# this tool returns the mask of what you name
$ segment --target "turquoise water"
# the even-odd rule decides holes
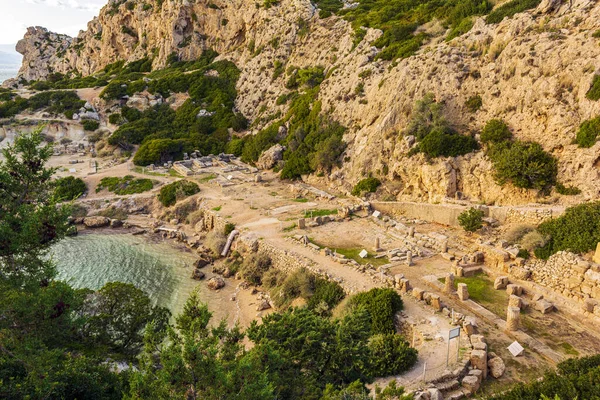
[[[195,256],[191,253],[175,248],[166,242],[152,243],[142,236],[135,236],[127,234],[88,234],[65,239],[54,246],[51,253],[57,266],[59,279],[69,282],[73,287],[82,288],[99,289],[106,283],[116,281],[131,283],[146,292],[155,303],[168,308],[175,314],[181,310],[184,303],[197,285],[190,277]]]

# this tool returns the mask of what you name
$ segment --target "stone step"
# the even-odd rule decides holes
[[[445,393],[444,398],[446,400],[459,400],[465,397],[465,396],[464,392],[460,389],[447,393]]]
[[[460,387],[460,384],[458,380],[454,379],[452,380],[441,382],[436,384],[436,386],[441,392],[446,393],[451,392],[455,390]]]

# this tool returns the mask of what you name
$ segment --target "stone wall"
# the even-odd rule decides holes
[[[546,220],[557,217],[563,213],[564,209],[559,207],[551,208],[538,206],[526,207],[514,207],[482,206],[470,204],[454,204],[450,203],[440,204],[419,203],[407,202],[372,202],[371,204],[374,209],[386,214],[396,216],[403,216],[407,218],[423,220],[449,226],[459,226],[458,220],[458,216],[469,208],[474,206],[483,210],[486,216],[494,219],[502,223],[519,223],[536,225]]]
[[[551,256],[547,261],[539,260],[533,261],[526,266],[531,270],[531,279],[535,282],[549,288],[555,292],[569,298],[579,302],[583,302],[588,299],[600,300],[600,265],[587,262],[580,257],[572,253],[566,252],[559,252]],[[600,315],[600,309],[598,309],[598,315]]]

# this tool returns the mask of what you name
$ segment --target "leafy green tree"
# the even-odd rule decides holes
[[[53,153],[50,145],[42,146],[41,128],[30,134],[20,134],[15,140],[14,144],[9,146],[2,151],[5,160],[0,163],[0,279],[4,282],[10,282],[16,286],[27,285],[39,286],[51,278],[55,270],[45,256],[50,246],[66,235],[68,227],[66,218],[69,214],[68,207],[57,207],[53,198],[53,186],[52,177],[54,170],[44,165]]]
[[[460,225],[465,231],[470,232],[475,232],[483,227],[483,223],[484,211],[472,207],[467,210],[461,213],[458,217],[458,221]]]
[[[55,195],[57,201],[69,201],[74,200],[78,198],[86,192],[87,188],[86,184],[81,178],[77,178],[70,176],[62,178],[55,180]]]
[[[89,295],[86,300],[82,311],[86,318],[84,329],[85,334],[95,342],[105,344],[115,351],[130,355],[135,354],[141,349],[144,330],[147,324],[152,322],[155,329],[164,330],[171,313],[163,307],[152,306],[151,301],[145,293],[133,285],[119,282],[112,282],[107,284],[95,293]]]
[[[185,198],[193,195],[199,192],[200,190],[199,186],[196,183],[184,180],[182,180],[163,186],[158,195],[158,200],[166,207],[172,206],[178,201]]]
[[[497,144],[493,146],[489,154],[495,169],[495,177],[498,183],[502,185],[508,182],[519,188],[545,190],[556,184],[556,179],[558,172],[557,161],[555,157],[544,151],[542,147],[538,143],[517,141],[512,143],[508,142]]]
[[[352,195],[356,196],[360,196],[364,193],[372,193],[376,192],[378,187],[381,185],[381,181],[374,177],[370,177],[360,180],[354,187],[352,191]]]

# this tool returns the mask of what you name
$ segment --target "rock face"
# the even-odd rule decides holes
[[[118,60],[132,61],[153,55],[153,68],[164,67],[170,54],[175,52],[184,60],[196,59],[207,48],[216,49],[222,59],[231,59],[241,70],[236,107],[251,121],[257,120],[255,130],[265,126],[258,117],[286,112],[287,105],[276,104],[277,97],[290,92],[285,87],[286,75],[273,79],[274,61],[300,67],[325,66],[330,76],[322,83],[319,95],[323,110],[331,110],[331,117],[348,128],[344,138],[347,143],[346,162],[328,176],[330,186],[350,188],[369,172],[377,171],[384,184],[381,190],[390,197],[402,200],[437,202],[460,194],[469,200],[501,204],[516,204],[536,200],[538,193],[499,185],[494,181],[491,163],[483,152],[428,162],[421,155],[408,158],[407,151],[415,144],[400,135],[406,128],[415,100],[430,92],[444,105],[447,119],[462,133],[477,133],[492,117],[505,119],[517,139],[537,141],[559,159],[559,181],[582,189],[582,198],[596,198],[600,192],[600,142],[588,149],[579,149],[571,142],[581,122],[600,115],[600,103],[585,98],[594,75],[600,68],[600,47],[590,33],[600,29],[600,4],[587,0],[543,0],[538,9],[518,14],[497,24],[486,24],[484,18],[475,18],[473,28],[467,33],[448,42],[434,38],[416,54],[393,64],[375,59],[379,50],[370,44],[382,34],[380,30],[369,29],[361,43],[355,46],[352,26],[340,17],[319,18],[317,10],[309,0],[282,0],[271,8],[258,7],[243,0],[182,1],[169,0],[154,2],[110,0],[100,13],[76,39],[54,34],[42,28],[30,28],[17,49],[26,55],[19,76],[29,80],[45,78],[49,73],[75,71],[89,75]],[[465,101],[475,95],[481,96],[483,105],[476,113],[468,112]],[[364,85],[364,96],[356,96],[353,91],[360,84]],[[278,46],[272,45],[272,38],[279,38]]]
[[[84,218],[83,223],[86,227],[91,228],[99,228],[109,226],[111,222],[112,221],[108,218],[100,216],[91,216],[93,217],[88,217]]]
[[[264,152],[260,157],[256,164],[257,168],[265,170],[270,169],[276,166],[278,162],[283,161],[283,154],[285,149],[281,144],[276,144]]]

